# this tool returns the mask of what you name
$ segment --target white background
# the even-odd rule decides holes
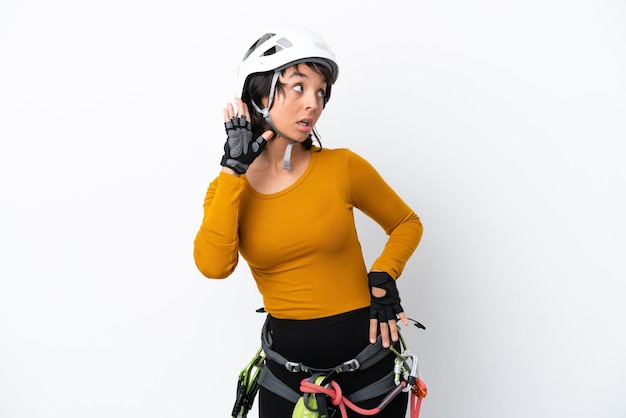
[[[626,44],[626,5],[619,0],[463,1],[266,1],[212,2],[193,0],[32,1],[1,0],[0,19],[0,418],[227,417],[231,412],[237,373],[256,351],[262,316],[253,312],[262,304],[245,263],[226,281],[205,280],[193,266],[192,242],[200,223],[205,188],[218,171],[224,137],[221,109],[232,96],[237,63],[251,43],[274,23],[300,23],[316,29],[333,47],[341,65],[340,77],[319,127],[326,148],[348,147],[369,159],[417,212],[426,226],[423,240],[400,280],[406,312],[426,325],[428,330],[405,330],[430,392],[421,409],[424,418],[626,417],[623,398],[626,369],[625,235]],[[385,238],[381,231],[360,215],[361,238],[368,262],[379,252]]]

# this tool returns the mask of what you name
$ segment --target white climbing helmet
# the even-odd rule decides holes
[[[274,70],[278,71],[300,62],[313,62],[328,67],[333,77],[329,82],[331,86],[338,77],[338,67],[335,56],[330,47],[320,35],[310,29],[300,26],[282,26],[263,35],[251,46],[244,56],[242,61],[239,65],[236,90],[236,96],[241,97],[247,80],[250,75]]]

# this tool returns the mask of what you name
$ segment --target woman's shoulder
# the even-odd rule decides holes
[[[352,150],[348,148],[329,148],[323,147],[325,148],[314,147],[313,152],[318,153],[321,157],[329,159],[340,159],[351,158],[355,156],[361,158],[358,154]]]
[[[320,159],[324,161],[331,162],[331,161],[337,164],[341,163],[351,165],[369,164],[365,158],[353,150],[349,148],[318,148],[314,149],[314,154],[318,154]]]
[[[346,178],[351,178],[355,176],[365,175],[371,171],[373,167],[367,160],[350,148],[322,148],[321,150],[318,148],[313,151],[314,165],[320,169],[326,175],[334,174]]]

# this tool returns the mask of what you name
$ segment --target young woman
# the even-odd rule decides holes
[[[236,269],[240,253],[247,262],[261,294],[267,314],[266,331],[272,350],[289,361],[321,369],[332,368],[354,358],[379,337],[384,348],[398,341],[396,317],[407,323],[395,282],[420,241],[423,228],[418,217],[366,160],[350,150],[322,148],[315,126],[323,111],[338,75],[338,65],[329,46],[317,33],[301,27],[287,27],[265,34],[251,46],[239,67],[239,98],[235,107],[229,103],[223,111],[227,136],[219,175],[210,183],[204,203],[204,217],[194,243],[194,258],[199,271],[208,278],[226,278]],[[355,207],[374,220],[389,234],[384,249],[368,271],[362,254],[353,216]],[[387,377],[394,366],[394,355],[386,349],[386,354],[371,366],[346,373],[335,373],[333,379],[347,395]],[[261,385],[259,404],[259,418],[290,418],[294,409],[294,402]],[[300,392],[300,383],[311,373],[290,370],[270,358],[266,365],[273,376],[296,392]],[[376,417],[401,418],[405,416],[407,397],[403,392],[381,411]],[[357,403],[360,408],[374,408],[385,398],[383,394]],[[349,417],[363,416],[349,410]]]

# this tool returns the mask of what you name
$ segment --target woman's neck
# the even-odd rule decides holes
[[[264,194],[269,194],[281,191],[295,183],[303,174],[306,170],[311,160],[311,150],[305,150],[301,143],[294,144],[291,150],[291,156],[290,160],[291,170],[284,169],[284,153],[289,142],[283,139],[279,138],[269,142],[261,155],[251,164],[246,176],[248,183],[257,191]]]
[[[309,151],[304,149],[301,143],[295,143],[290,147],[290,141],[279,137],[267,143],[266,149],[262,154],[268,167],[276,168],[280,168],[281,170],[285,170],[284,166],[285,154],[286,151],[290,153],[289,157],[289,161],[292,168],[297,165],[299,160],[301,160]]]

